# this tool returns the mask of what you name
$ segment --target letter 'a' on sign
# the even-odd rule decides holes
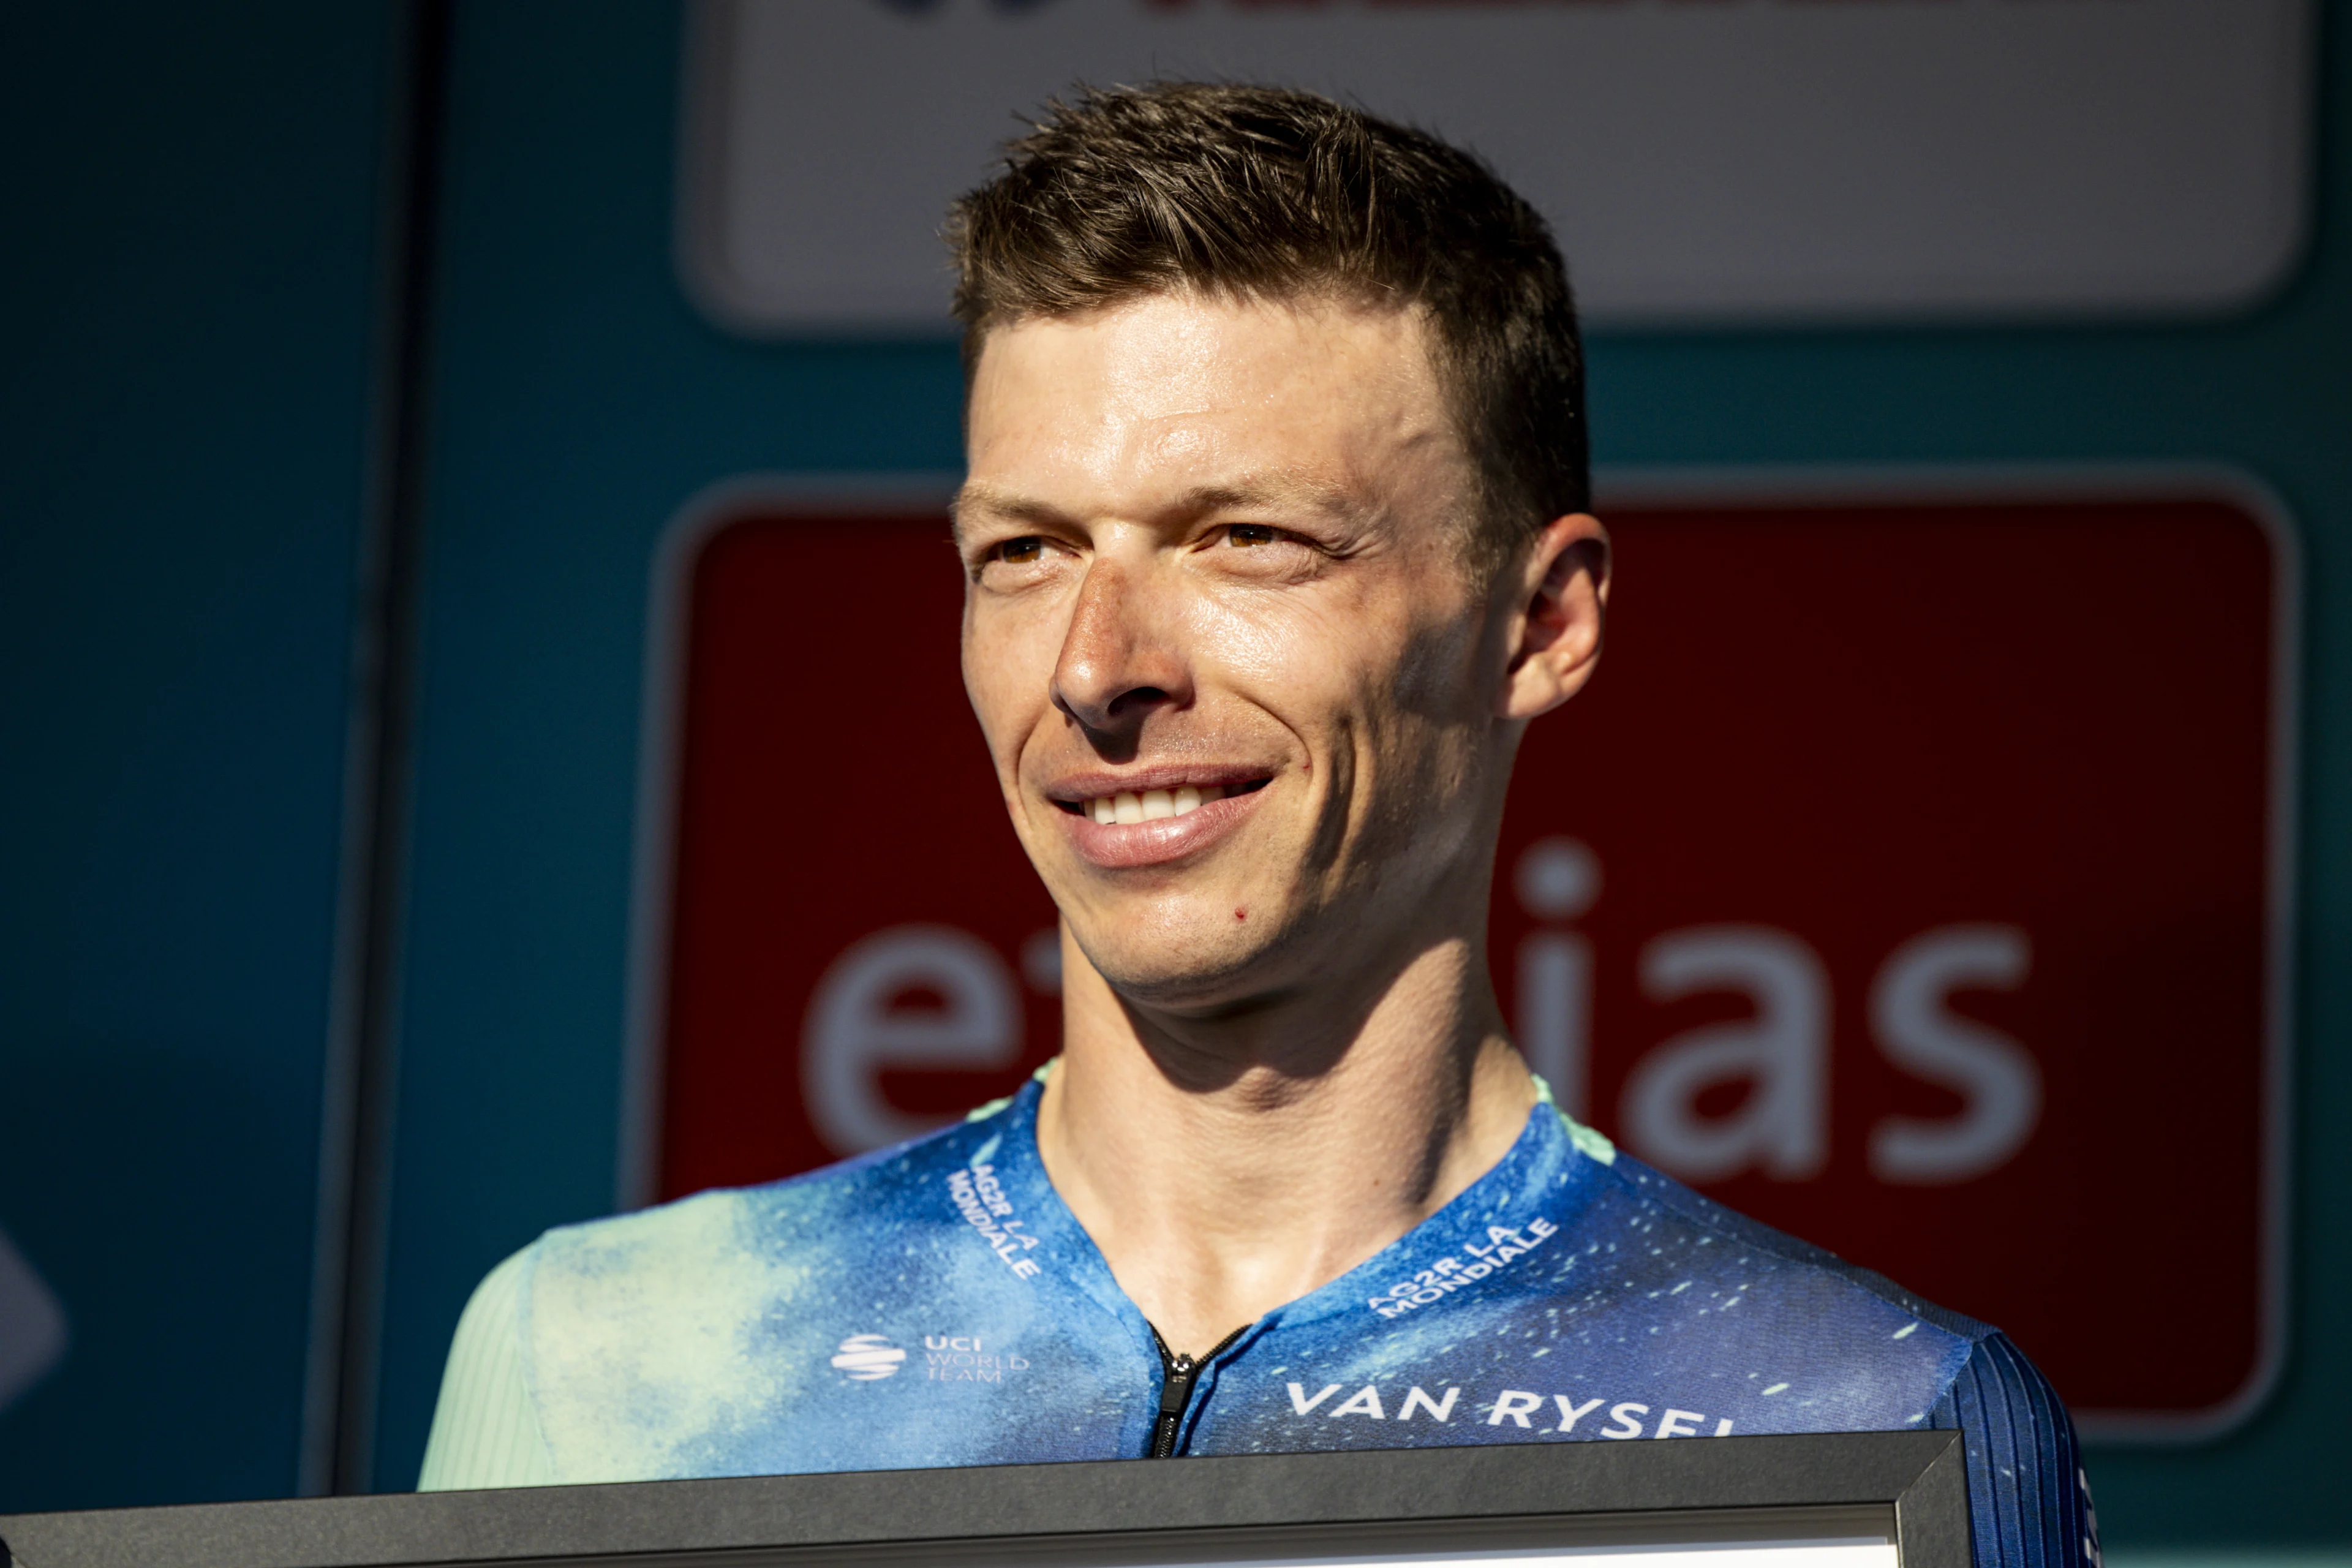
[[[1828,977],[1819,960],[1799,938],[1767,927],[1715,927],[1669,933],[1652,943],[1641,960],[1643,984],[1661,1001],[1717,989],[1735,991],[1751,1000],[1755,1016],[1740,1023],[1713,1026],[1649,1052],[1626,1087],[1623,1121],[1636,1143],[1677,1174],[1697,1183],[1722,1178],[1754,1163],[1780,1180],[1802,1180],[1819,1173],[1827,1154]],[[1698,1091],[1730,1078],[1746,1078],[1752,1087],[1740,1110],[1728,1116],[1703,1119],[1694,1110]]]
[[[1524,737],[1503,825],[1489,945],[1497,994],[1529,1058],[1621,1148],[1762,1219],[2011,1332],[2095,1435],[2163,1437],[2222,1430],[2258,1404],[2282,1351],[2280,1215],[2289,940],[2294,545],[2274,506],[2234,476],[2088,471],[2054,476],[1716,478],[1705,492],[1603,476],[1622,593],[1597,679]],[[688,509],[655,574],[639,931],[641,1200],[781,1177],[923,1132],[1013,1089],[1058,1048],[1055,913],[1012,832],[959,675],[961,575],[947,540],[945,482],[898,498],[730,489]],[[1314,1421],[1465,1423],[1645,1438],[1716,1417],[1551,1397],[1360,1390],[1305,1382],[1283,1394]],[[927,809],[883,817],[845,799],[836,769],[811,765],[817,737],[827,754],[888,755],[894,776],[923,779]],[[2122,1317],[2050,1280],[2137,1279],[2162,1270],[2173,1309],[2161,1320]],[[2193,626],[2178,610],[2187,581],[2199,584]]]

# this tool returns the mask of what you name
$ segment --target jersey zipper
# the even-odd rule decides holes
[[[1159,1410],[1147,1456],[1155,1459],[1174,1457],[1177,1439],[1187,1405],[1202,1367],[1239,1339],[1249,1325],[1232,1331],[1198,1360],[1188,1354],[1172,1352],[1155,1327],[1150,1329],[1162,1363],[1163,1379]]]

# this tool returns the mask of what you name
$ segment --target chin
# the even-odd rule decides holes
[[[1215,910],[1126,923],[1110,930],[1100,920],[1072,923],[1075,936],[1092,966],[1115,993],[1133,1003],[1180,1013],[1217,1011],[1285,985],[1279,954],[1288,946],[1279,921],[1253,913],[1246,922],[1234,921],[1229,901]]]

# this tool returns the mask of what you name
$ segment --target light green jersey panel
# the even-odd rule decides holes
[[[552,1485],[555,1479],[551,1454],[539,1426],[525,1376],[520,1333],[525,1284],[534,1247],[527,1247],[503,1261],[485,1278],[467,1302],[453,1340],[419,1479],[419,1490],[475,1489]]]
[[[1613,1165],[1616,1156],[1613,1143],[1602,1133],[1574,1120],[1559,1103],[1549,1084],[1541,1076],[1530,1072],[1538,1104],[1550,1105],[1559,1116],[1575,1147],[1587,1157],[1605,1165]]]

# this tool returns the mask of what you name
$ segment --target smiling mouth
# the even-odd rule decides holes
[[[1074,801],[1055,800],[1054,804],[1066,814],[1087,816],[1100,826],[1123,826],[1187,816],[1210,803],[1231,796],[1244,795],[1264,788],[1271,780],[1263,778],[1223,785],[1181,785],[1170,788],[1118,793]]]

